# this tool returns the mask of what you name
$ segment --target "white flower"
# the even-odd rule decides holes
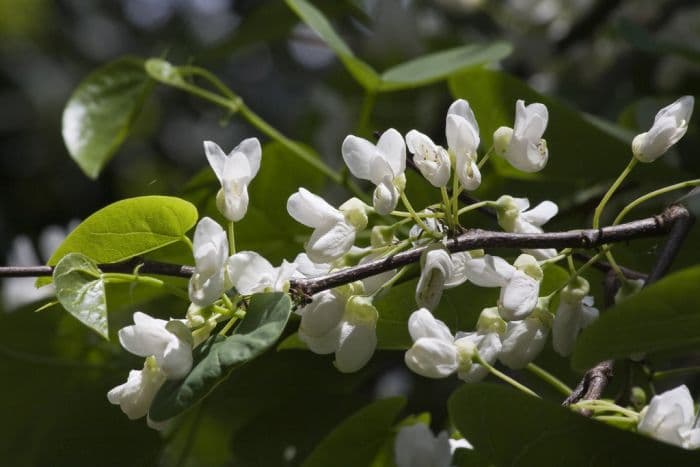
[[[544,201],[533,208],[528,210],[530,201],[526,198],[514,198],[507,195],[502,195],[496,202],[496,209],[499,225],[507,232],[530,234],[542,233],[544,231],[541,227],[558,213],[558,208],[556,204],[550,201]],[[522,250],[538,259],[547,259],[556,256],[557,250],[551,249],[544,249]]]
[[[473,112],[467,101],[460,99],[454,102],[448,110],[446,121],[446,135],[449,151],[455,156],[455,170],[463,187],[468,190],[475,190],[481,184],[481,175],[477,163],[477,150],[480,143],[479,128]]]
[[[529,316],[523,320],[507,322],[506,332],[502,336],[502,348],[498,359],[505,365],[513,369],[519,369],[524,367],[535,359],[544,348],[552,323],[551,314],[548,310],[549,302],[540,298],[537,306]]]
[[[405,186],[406,147],[403,138],[399,132],[392,128],[383,133],[376,145],[364,139],[351,135],[347,136],[342,145],[342,152],[343,158],[350,171],[355,177],[370,181],[376,186],[373,196],[373,204],[376,211],[382,215],[388,214],[396,208],[400,194]]]
[[[401,427],[395,438],[394,449],[394,460],[397,467],[450,467],[453,452],[458,448],[472,448],[466,440],[450,440],[446,431],[440,432],[437,436],[433,435],[429,427],[423,423],[418,423],[413,425]]]
[[[633,139],[632,146],[632,150],[635,157],[642,162],[652,162],[667,152],[669,148],[675,144],[683,137],[687,130],[689,121],[693,112],[694,100],[693,96],[683,96],[671,104],[663,108],[656,114],[653,125],[649,131],[638,135]]]
[[[195,265],[195,270],[189,282],[189,296],[191,301],[197,305],[203,307],[210,305],[221,296],[224,291],[231,286],[226,279],[225,266],[229,252],[226,233],[221,226],[210,218],[204,217],[199,222],[195,230],[193,246]]]
[[[588,282],[579,276],[576,284],[568,285],[560,292],[560,302],[554,318],[552,333],[554,350],[562,356],[567,356],[572,353],[577,338],[581,330],[589,325],[598,318],[599,312],[593,305],[594,301],[593,297],[586,295],[590,289]]]
[[[543,278],[543,272],[536,259],[530,255],[526,254],[522,254],[515,260],[513,272],[502,287],[498,303],[499,311],[502,317],[508,321],[523,319],[529,315],[537,304],[541,282]]]
[[[649,405],[641,411],[637,428],[638,432],[646,434],[656,439],[688,449],[695,449],[700,447],[700,428],[695,426],[695,411],[692,397],[686,385],[682,385],[653,397]]]
[[[548,120],[548,111],[545,105],[536,102],[525,107],[523,100],[517,100],[516,105],[516,111],[514,128],[501,127],[496,130],[493,137],[495,153],[507,159],[512,166],[522,171],[530,173],[540,171],[546,165],[548,158],[548,152],[546,142],[542,137],[545,131]]]
[[[351,200],[340,207],[346,211],[344,212],[333,207],[322,198],[301,187],[297,192],[291,195],[287,203],[287,211],[298,222],[315,229],[306,245],[306,251],[310,259],[316,263],[326,263],[331,262],[339,258],[349,251],[355,240],[356,231],[366,228],[367,218],[361,205]]]
[[[238,292],[243,295],[273,291],[279,292],[288,290],[290,281],[296,270],[296,264],[283,261],[280,267],[274,267],[263,257],[254,251],[241,251],[229,257],[226,266],[228,276],[231,282]]]
[[[312,278],[327,274],[331,270],[331,265],[328,263],[316,263],[311,260],[306,253],[299,253],[295,258],[293,262],[296,266],[295,277],[304,278]]]
[[[133,316],[134,325],[124,327],[118,333],[121,346],[131,353],[143,357],[153,356],[161,370],[168,379],[180,379],[188,374],[192,366],[192,336],[185,324],[177,320],[167,321],[155,318],[140,312],[135,312]]]
[[[451,164],[448,152],[442,147],[434,144],[432,140],[426,135],[415,130],[411,130],[406,136],[406,143],[410,152],[414,154],[413,160],[416,166],[424,177],[435,187],[443,187],[447,185],[450,175]]]
[[[222,187],[218,194],[216,200],[219,211],[230,221],[238,221],[245,216],[248,205],[248,185],[256,175],[260,167],[261,157],[261,146],[257,138],[249,138],[244,140],[227,155],[218,145],[210,141],[204,141],[204,147],[206,156],[214,172]]]
[[[430,378],[443,378],[457,372],[460,379],[469,382],[478,381],[486,375],[487,371],[483,366],[472,362],[478,352],[479,357],[491,364],[495,361],[500,351],[500,340],[496,332],[486,332],[459,333],[454,338],[449,329],[442,321],[435,319],[431,313],[425,308],[421,308],[410,315],[408,323],[409,333],[414,341],[413,345],[405,354],[405,363],[411,370],[420,375]]]
[[[107,398],[111,404],[119,405],[121,409],[128,417],[131,420],[137,419],[147,415],[151,404],[156,394],[162,385],[166,381],[166,377],[156,363],[154,358],[148,357],[144,364],[143,370],[131,370],[125,383],[115,387],[107,393]]]
[[[452,262],[448,253],[437,244],[436,247],[425,250],[421,256],[421,274],[417,284],[415,296],[417,305],[432,310],[439,304],[443,291],[445,287],[445,283],[452,274]]]
[[[341,372],[348,373],[358,371],[367,363],[373,354],[377,344],[376,325],[378,313],[370,298],[351,294],[362,290],[361,285],[352,284],[316,294],[311,303],[297,312],[301,317],[299,336],[312,352],[319,354],[335,353],[335,365]]]

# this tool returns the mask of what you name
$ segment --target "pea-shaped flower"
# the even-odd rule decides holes
[[[219,224],[208,217],[204,217],[198,222],[194,236],[193,248],[195,263],[195,270],[189,282],[189,298],[195,304],[201,307],[208,306],[220,297],[224,290],[230,287],[225,272],[225,265],[228,258],[229,251],[226,234]]]
[[[693,399],[686,385],[682,385],[653,397],[649,405],[641,411],[637,428],[638,432],[646,434],[656,439],[688,449],[697,449],[700,445],[700,428],[695,426],[695,411]]]
[[[514,167],[522,171],[530,173],[542,170],[546,165],[548,158],[548,151],[546,142],[542,137],[546,129],[548,121],[548,111],[545,105],[539,103],[535,103],[525,106],[524,100],[517,100],[514,127],[500,127],[494,133],[493,139],[495,152],[506,159]]]
[[[502,195],[496,202],[496,208],[498,223],[506,232],[534,234],[543,232],[542,226],[554,217],[558,212],[558,206],[554,203],[550,201],[544,201],[540,203],[532,209],[528,209],[530,205],[528,198],[515,198],[508,195]],[[523,251],[530,254],[538,259],[546,259],[554,257],[557,253],[555,249],[524,249]]]
[[[376,145],[364,139],[351,135],[346,137],[342,145],[342,156],[351,173],[358,178],[370,181],[376,186],[373,196],[373,204],[376,211],[383,216],[395,209],[401,193],[405,186],[406,145],[400,133],[393,128],[383,132]]]
[[[416,130],[411,130],[406,135],[406,143],[409,151],[414,155],[413,160],[416,166],[424,177],[435,187],[445,187],[449,180],[451,168],[451,164],[448,152],[442,147],[436,144],[426,135]]]
[[[303,188],[299,188],[298,192],[291,195],[287,203],[287,210],[292,217],[299,222],[314,229],[313,233],[305,246],[308,257],[315,263],[326,263],[334,261],[348,252],[354,243],[356,232],[365,228],[367,224],[367,216],[364,204],[354,198],[341,205],[340,209],[336,209],[323,199]]]
[[[107,397],[110,403],[120,406],[121,410],[127,415],[130,420],[134,420],[146,416],[153,400],[156,394],[162,385],[166,380],[165,376],[158,366],[153,357],[150,357],[145,360],[144,366],[142,370],[131,370],[125,383],[115,387],[107,393]]]
[[[479,128],[473,112],[466,100],[458,99],[449,107],[446,119],[446,137],[448,145],[448,151],[454,155],[455,165],[455,170],[462,186],[467,190],[474,190],[480,186],[481,176],[477,163],[477,150],[480,143]]]
[[[635,157],[642,162],[652,162],[667,152],[669,148],[675,144],[683,137],[687,130],[689,121],[693,112],[694,100],[693,96],[683,96],[671,104],[661,109],[656,115],[652,126],[649,131],[639,134],[633,139],[632,146],[632,150]]]
[[[190,331],[183,322],[176,320],[167,321],[154,318],[142,312],[135,312],[133,316],[134,324],[120,329],[118,336],[122,347],[131,353],[143,357],[153,357],[167,379],[180,379],[188,374],[192,366],[192,337]]]
[[[598,318],[599,312],[593,305],[593,297],[588,295],[590,288],[588,282],[583,277],[578,277],[576,282],[563,288],[560,294],[560,302],[554,318],[553,327],[553,346],[555,351],[565,357],[572,353],[577,338],[581,330],[589,325]]]
[[[530,315],[523,320],[507,322],[506,331],[502,336],[502,348],[498,359],[505,365],[513,369],[520,369],[536,359],[543,349],[552,326],[552,316],[548,309],[550,301],[540,298],[537,305]]]
[[[244,140],[227,155],[217,144],[210,141],[204,141],[204,147],[206,156],[214,172],[222,187],[216,198],[217,208],[229,221],[240,221],[245,215],[249,204],[248,186],[259,170],[262,156],[260,143],[257,138],[249,138]]]
[[[289,290],[289,282],[297,268],[296,263],[289,263],[285,259],[279,267],[274,267],[263,257],[254,251],[241,251],[228,258],[226,266],[227,274],[232,284],[240,294],[245,295],[272,291],[279,292]]]
[[[436,437],[425,423],[418,423],[410,426],[402,426],[396,436],[394,444],[394,459],[397,467],[449,467],[455,450],[459,448],[472,449],[472,445],[463,439],[457,440],[449,438],[447,431],[442,431]]]

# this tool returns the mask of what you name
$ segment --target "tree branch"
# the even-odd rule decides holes
[[[177,277],[188,278],[194,273],[194,267],[190,266],[146,260],[139,257],[135,257],[123,262],[104,264],[98,264],[98,268],[104,272],[132,273],[137,267],[139,273]],[[54,266],[32,266],[28,267],[10,266],[0,267],[0,277],[32,277],[49,276],[53,275]]]
[[[523,234],[472,229],[461,235],[446,241],[445,246],[448,251],[453,252],[487,248],[594,248],[605,244],[626,241],[636,238],[655,236],[668,232],[674,224],[677,218],[688,215],[684,207],[674,205],[655,216],[614,226],[600,228],[536,234]],[[300,296],[310,296],[318,292],[371,276],[419,261],[421,255],[427,247],[419,247],[354,267],[345,269],[316,278],[293,280],[290,289],[296,289]]]

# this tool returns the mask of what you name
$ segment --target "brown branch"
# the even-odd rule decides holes
[[[131,273],[138,267],[138,273],[187,278],[191,277],[195,268],[191,266],[160,262],[156,261],[144,260],[139,257],[136,257],[125,261],[117,263],[98,264],[98,268],[104,272]],[[52,276],[55,266],[32,266],[28,267],[10,266],[0,267],[0,277],[29,277]]]
[[[654,236],[669,232],[678,217],[686,215],[687,210],[681,206],[671,206],[658,215],[651,217],[614,226],[600,228],[536,234],[526,234],[490,231],[478,229],[472,229],[445,242],[445,248],[451,252],[488,248],[594,248],[605,244],[626,241],[637,238]],[[419,261],[421,255],[427,247],[418,247],[401,253],[351,268],[345,269],[316,278],[293,280],[291,286],[300,296],[310,296],[318,292],[365,278]]]
[[[666,210],[672,209],[674,213],[667,240],[645,282],[645,287],[661,278],[667,273],[681,246],[694,222],[694,218],[684,206],[674,205]],[[590,400],[600,398],[613,375],[614,360],[605,360],[587,371],[577,386],[563,402],[562,406],[568,406],[581,400]],[[614,273],[610,270],[604,282],[606,308],[614,305],[614,297],[619,284]],[[586,416],[591,416],[591,411],[585,410],[581,412]]]

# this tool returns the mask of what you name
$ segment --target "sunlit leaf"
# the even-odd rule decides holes
[[[186,232],[194,226],[198,218],[197,209],[190,203],[179,198],[162,196],[144,196],[118,201],[92,214],[70,233],[48,261],[48,265],[55,265],[66,254],[75,252],[83,254],[98,263],[118,262],[146,253],[182,240]],[[51,282],[47,277],[36,282],[41,285]]]
[[[64,110],[62,120],[62,133],[65,145],[70,155],[88,177],[95,179],[112,156],[122,144],[152,87],[151,82],[144,70],[142,59],[126,57],[107,64],[86,77],[79,85],[70,98]]]
[[[422,56],[410,61],[401,64],[384,71],[381,75],[380,91],[390,91],[420,87],[444,79],[454,73],[468,68],[498,61],[511,53],[512,49],[511,45],[505,42],[494,42],[496,43],[482,45],[478,44],[463,46]]]
[[[285,0],[288,6],[312,29],[318,34],[329,47],[333,50],[349,72],[365,89],[372,90],[376,89],[380,81],[378,74],[366,63],[356,57],[348,46],[336,32],[328,20],[319,9],[306,0]]]
[[[79,253],[71,253],[62,258],[54,269],[53,278],[55,284],[57,297],[59,301],[67,311],[81,322],[108,340],[107,307],[106,303],[105,284],[101,276],[101,272],[94,261]]]

